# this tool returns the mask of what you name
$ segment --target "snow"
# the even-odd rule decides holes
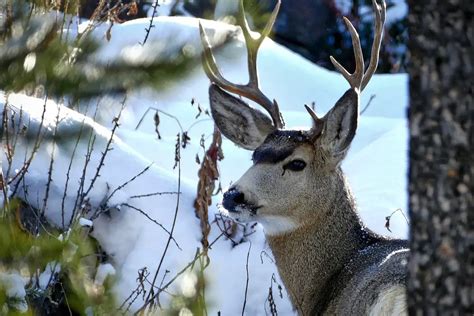
[[[16,116],[17,123],[30,123],[26,135],[35,137],[45,107],[43,130],[46,136],[25,177],[28,190],[19,189],[18,194],[40,209],[44,207],[47,218],[58,226],[69,223],[81,176],[85,174],[85,189],[96,178],[93,188],[87,196],[92,209],[106,204],[108,212],[94,220],[94,236],[111,258],[113,267],[104,264],[97,273],[96,280],[101,281],[109,274],[116,273],[118,302],[122,302],[137,286],[138,271],[145,267],[153,275],[165,249],[176,211],[177,220],[173,235],[175,240],[168,247],[158,279],[168,282],[193,260],[201,238],[199,223],[194,214],[193,204],[196,192],[198,164],[194,161],[196,154],[204,154],[198,142],[204,134],[207,147],[213,128],[212,121],[202,113],[196,124],[197,104],[208,109],[208,81],[202,68],[198,66],[177,83],[170,83],[166,88],[138,90],[130,93],[116,133],[99,177],[95,177],[101,157],[111,136],[112,119],[117,116],[121,97],[110,97],[80,105],[82,114],[57,103],[16,94],[0,97],[0,104],[7,103],[18,112],[22,108],[23,117]],[[407,200],[407,142],[406,109],[408,101],[406,74],[393,75],[375,75],[362,95],[361,108],[375,95],[367,111],[361,116],[358,132],[343,166],[356,197],[363,221],[374,231],[394,237],[407,237],[407,224],[402,216],[394,215],[391,221],[392,234],[384,228],[385,218],[398,208],[406,212]],[[221,237],[209,251],[210,264],[206,269],[207,286],[206,291],[210,314],[232,315],[241,313],[247,277],[246,260],[249,251],[249,278],[246,315],[264,315],[269,286],[273,285],[274,296],[278,311],[282,315],[294,314],[286,292],[280,298],[273,276],[281,284],[276,267],[260,226],[256,226],[248,241],[235,245]],[[326,113],[349,86],[341,75],[322,69],[270,40],[265,40],[259,55],[259,68],[262,91],[278,101],[288,128],[310,128],[311,120],[303,105],[315,102],[318,115]],[[155,53],[157,48],[166,59],[187,45],[192,45],[197,59],[201,49],[196,19],[186,18],[157,17],[149,41],[144,47],[137,47],[150,20],[142,19],[113,26],[111,42],[105,42],[97,57],[98,63],[125,60],[132,49],[145,56]],[[225,77],[232,81],[247,82],[245,48],[242,37],[238,36],[216,52],[216,59]],[[221,181],[224,188],[238,179],[251,164],[250,152],[238,148],[224,138],[223,145],[224,159],[220,164]],[[159,129],[163,139],[158,140],[153,122],[154,111],[148,114],[139,128],[134,129],[149,107],[157,108],[177,118],[184,129],[189,131],[191,142],[181,153],[181,167],[173,169],[176,138],[180,128],[174,119],[162,114]],[[235,32],[235,27],[206,21],[205,26],[215,43],[221,43]],[[24,159],[30,155],[33,143],[26,139],[20,139],[11,170],[20,169]],[[194,279],[185,273],[166,291],[184,294]],[[51,156],[54,147],[54,162],[47,204],[43,205]],[[91,139],[95,139],[88,167],[85,171],[84,162]],[[210,210],[210,220],[214,218],[221,196],[216,196]],[[214,241],[221,232],[213,223],[209,240]],[[51,144],[55,129],[66,141]],[[103,24],[93,34],[101,39],[108,27]],[[163,292],[160,301],[165,307],[171,296]],[[82,138],[74,149],[78,131],[82,131]],[[142,303],[139,297],[132,307],[137,309]],[[6,173],[7,161],[2,158],[2,168]],[[177,177],[181,168],[181,180]]]
[[[173,17],[161,16],[154,19],[154,26],[146,43],[142,45],[145,35],[145,29],[149,27],[149,19],[137,19],[121,24],[114,25],[110,32],[110,39],[106,40],[108,32],[110,28],[110,24],[106,23],[100,25],[95,28],[93,32],[94,37],[107,45],[101,45],[96,55],[97,61],[108,64],[112,61],[116,63],[124,62],[131,64],[137,63],[146,65],[147,63],[171,60],[183,51],[197,57],[202,50],[199,36],[193,36],[193,32],[195,31],[199,20],[195,18],[187,17]],[[218,45],[225,41],[227,36],[232,32],[236,32],[236,27],[228,24],[219,24],[218,22],[207,20],[200,20],[210,36],[211,43]],[[79,26],[79,29],[85,29],[88,22],[85,22]]]
[[[51,262],[46,265],[46,266],[44,271],[39,275],[38,282],[39,288],[43,290],[46,290],[50,283],[54,281],[54,279],[59,272],[60,272],[61,268],[60,264],[59,264],[55,262]]]
[[[94,281],[96,285],[103,285],[103,284],[105,280],[108,276],[113,276],[117,273],[116,272],[115,268],[109,263],[104,263],[106,264],[101,264],[98,266],[95,278],[95,281]]]
[[[4,289],[7,297],[12,300],[13,305],[17,310],[21,312],[25,312],[29,309],[26,301],[26,292],[25,290],[26,280],[21,277],[18,273],[5,273],[0,271],[0,287]],[[6,306],[0,306],[1,311]]]
[[[238,5],[239,5],[238,1],[230,0],[218,0],[216,3],[214,11],[214,19],[217,20],[222,19],[230,15],[236,15],[234,14],[238,12]]]
[[[79,220],[79,225],[83,227],[91,227],[93,226],[93,222],[91,220],[81,217]]]

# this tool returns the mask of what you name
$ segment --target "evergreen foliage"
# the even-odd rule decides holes
[[[77,99],[96,96],[112,92],[122,92],[144,86],[149,86],[158,89],[179,76],[192,65],[193,57],[179,51],[175,55],[162,57],[159,52],[154,56],[150,56],[150,50],[142,46],[136,50],[137,56],[127,59],[111,60],[106,63],[98,61],[94,54],[101,44],[89,32],[98,25],[108,22],[112,29],[115,20],[113,16],[114,12],[107,16],[103,14],[103,8],[98,7],[96,14],[91,17],[90,27],[76,36],[71,36],[73,29],[72,16],[66,14],[45,1],[10,1],[1,9],[0,26],[0,89],[6,91],[23,91],[32,92],[40,90],[52,97],[70,96]],[[77,1],[66,1],[63,7],[66,13],[77,5]]]
[[[115,301],[111,289],[113,278],[107,277],[103,284],[95,283],[95,277],[97,266],[103,258],[100,248],[96,242],[89,234],[89,228],[73,225],[67,232],[62,232],[51,227],[44,227],[45,223],[39,224],[41,228],[37,235],[33,235],[22,220],[22,211],[35,212],[22,201],[15,199],[9,202],[1,214],[0,221],[0,280],[3,275],[11,273],[20,275],[25,282],[26,298],[7,295],[8,288],[0,281],[0,312],[15,316],[19,311],[19,304],[27,304],[28,308],[26,315],[40,315],[83,314],[88,309],[95,315],[111,314],[116,308]]]
[[[52,98],[67,98],[72,103],[109,93],[123,93],[130,89],[150,86],[159,89],[180,76],[197,60],[181,51],[173,55],[161,56],[155,51],[156,56],[145,55],[151,50],[137,43],[137,57],[129,60],[121,59],[102,62],[94,55],[102,45],[91,32],[97,26],[108,22],[109,32],[123,11],[106,5],[106,1],[99,1],[90,19],[90,23],[83,32],[76,32],[77,15],[83,1],[77,0],[54,1],[32,0],[8,0],[0,2],[0,89],[6,93],[19,92]],[[8,195],[6,179],[0,174],[0,183],[3,197],[2,202],[4,209],[0,210],[0,315],[82,315],[89,313],[96,315],[113,315],[117,313],[118,305],[112,292],[113,278],[107,277],[102,285],[95,282],[98,266],[107,258],[96,241],[90,236],[90,227],[81,227],[77,221],[64,230],[49,226],[40,213],[26,203]],[[12,277],[25,281],[25,296],[9,294],[13,286],[24,288],[16,284],[10,284],[3,279]],[[0,134],[3,138],[8,131],[2,130]],[[110,32],[105,36],[110,40]]]

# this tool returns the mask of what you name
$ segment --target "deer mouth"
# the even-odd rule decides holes
[[[225,210],[227,210],[227,215],[235,219],[242,217],[241,215],[252,217],[257,215],[257,212],[262,206],[247,202],[244,195],[245,194],[234,188],[226,192],[223,199],[222,205]]]
[[[249,216],[256,216],[257,214],[258,209],[262,208],[260,207],[262,206],[257,206],[250,204],[240,204],[235,207],[234,211],[230,211],[228,212],[240,213],[247,212],[251,215]]]
[[[228,209],[224,207],[220,210],[221,214],[237,222],[241,223],[256,222],[257,211],[262,207],[249,204],[239,204],[232,207],[234,208]]]

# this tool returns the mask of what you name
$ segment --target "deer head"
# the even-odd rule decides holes
[[[212,115],[220,131],[235,144],[248,150],[253,150],[253,166],[224,194],[223,205],[231,217],[242,222],[257,221],[263,224],[266,234],[272,235],[286,232],[311,222],[318,222],[330,208],[344,184],[344,178],[339,167],[348,150],[357,128],[360,94],[376,70],[385,16],[385,2],[379,5],[373,0],[373,6],[376,14],[375,33],[369,67],[365,70],[360,41],[357,32],[349,20],[343,19],[351,35],[356,63],[356,70],[351,74],[331,56],[332,63],[348,82],[350,87],[327,114],[320,119],[308,105],[306,108],[313,121],[313,127],[308,130],[284,130],[284,123],[276,101],[272,101],[262,93],[258,86],[257,57],[258,49],[265,38],[270,32],[275,21],[280,5],[279,0],[259,38],[254,38],[245,19],[243,4],[241,0],[238,18],[247,45],[249,81],[246,85],[231,83],[224,78],[216,65],[206,33],[200,24],[200,32],[204,50],[202,59],[205,71],[212,83],[209,90],[210,102]],[[262,106],[269,116],[254,108],[228,92],[247,98]]]

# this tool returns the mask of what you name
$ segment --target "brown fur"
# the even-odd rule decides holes
[[[299,133],[275,131],[255,152],[260,152],[262,148],[273,147],[285,152],[291,148],[292,153],[280,161],[258,160],[235,184],[231,190],[243,193],[245,203],[239,210],[230,210],[231,216],[240,221],[258,221],[264,224],[268,242],[276,260],[277,267],[296,310],[302,315],[336,314],[361,315],[368,313],[379,298],[378,294],[397,286],[404,288],[406,252],[406,242],[387,239],[377,235],[364,227],[357,213],[355,202],[339,164],[345,153],[340,151],[335,155],[325,149],[323,145],[327,140],[319,139],[314,143],[310,143],[304,138],[297,145],[287,138]],[[301,171],[283,171],[285,165],[296,159],[307,161],[307,166]],[[292,225],[283,225],[267,230],[274,217],[283,218]],[[250,212],[245,210],[245,204],[259,206],[258,211]]]
[[[360,246],[350,234],[344,234],[340,232],[352,232],[359,224],[358,218],[352,211],[353,201],[350,192],[344,187],[340,188],[340,194],[335,194],[332,202],[323,207],[308,202],[302,203],[301,207],[307,206],[305,212],[309,214],[317,212],[325,216],[318,216],[319,220],[311,220],[311,216],[307,217],[306,223],[295,230],[278,236],[268,236],[268,241],[276,260],[279,272],[287,288],[295,307],[301,315],[307,315],[313,310],[314,304],[325,299],[327,282],[342,268],[342,264],[348,260],[353,252]],[[334,206],[336,202],[338,207]]]

